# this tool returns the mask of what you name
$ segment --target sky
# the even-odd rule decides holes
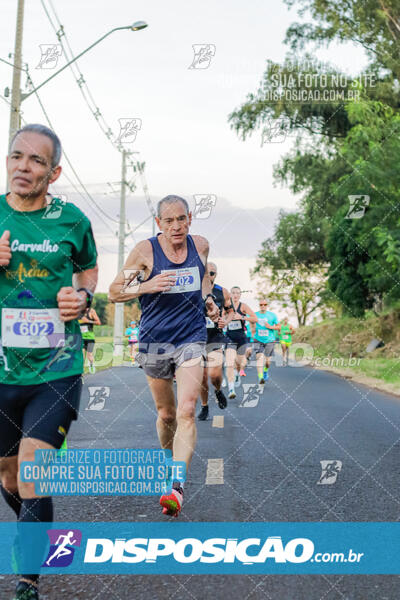
[[[117,136],[120,131],[120,119],[139,119],[136,138],[123,145],[146,163],[146,177],[152,203],[169,194],[183,195],[194,206],[194,195],[209,194],[216,200],[208,219],[195,219],[191,231],[208,237],[211,249],[210,258],[219,266],[218,282],[226,287],[239,284],[246,292],[242,298],[255,308],[256,282],[249,275],[263,240],[272,235],[279,210],[295,211],[297,200],[288,189],[273,185],[273,167],[293,146],[293,139],[262,144],[260,130],[243,142],[228,124],[228,115],[258,89],[267,60],[283,61],[289,49],[283,43],[288,26],[299,19],[295,9],[289,10],[282,0],[255,0],[245,3],[240,0],[166,1],[96,0],[51,0],[75,56],[113,28],[127,25],[139,20],[147,21],[148,27],[141,31],[116,31],[82,57],[78,64],[100,113]],[[104,213],[99,212],[76,179],[64,157],[62,162],[64,173],[51,191],[78,205],[91,219],[98,246],[100,271],[98,291],[106,292],[117,271],[117,236],[121,171],[121,156],[102,132],[84,100],[69,68],[44,86],[39,93],[43,105],[79,178]],[[48,9],[54,21],[50,0],[30,0],[25,2],[23,61],[28,64],[33,82],[37,86],[67,62],[64,55],[59,56],[57,66],[48,70],[41,66],[41,46],[58,42],[43,6]],[[126,237],[126,253],[138,241],[151,236],[151,220],[139,227],[149,214],[139,180],[136,191],[127,194],[127,218],[133,234]],[[318,60],[330,62],[345,72],[357,74],[367,62],[363,51],[352,43],[312,52]],[[17,0],[2,0],[0,11],[0,58],[7,60],[14,49]],[[0,104],[1,162],[5,165],[9,124],[9,107],[4,96],[4,87],[11,87],[12,68],[0,62]],[[33,94],[22,103],[23,118],[28,122],[47,122],[38,101]],[[192,68],[195,44],[210,44],[215,52],[206,69]],[[6,184],[5,169],[0,169],[0,189],[4,192]],[[27,92],[24,74],[20,86]],[[128,180],[134,173],[128,168]]]

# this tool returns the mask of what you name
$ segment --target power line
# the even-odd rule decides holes
[[[119,221],[108,215],[97,203],[93,198],[83,183],[81,179],[77,173],[67,153],[63,149],[63,154],[71,170],[84,191],[89,199],[104,216],[113,222],[118,223]],[[43,113],[50,127],[54,130],[54,127],[51,121],[40,97],[37,91],[35,91],[35,96],[36,96]],[[29,84],[35,89],[34,84],[27,68],[27,75]],[[113,231],[106,221],[99,215],[99,217],[109,230],[113,233]],[[75,187],[76,191],[87,201],[87,200],[79,190]],[[74,184],[69,180],[72,185]]]
[[[69,66],[84,99],[90,111],[96,120],[99,126],[107,138],[116,149],[120,152],[123,150],[121,142],[113,132],[111,128],[105,119],[93,97],[84,77],[78,66],[77,61]],[[64,27],[61,23],[53,5],[52,0],[47,0],[52,11],[58,27],[55,24],[45,4],[44,0],[40,0],[43,8],[62,48],[67,61],[73,60],[75,58],[67,37]],[[135,163],[129,159],[129,164],[133,169],[134,173],[138,172],[149,211],[154,218],[155,212],[149,192],[144,172],[144,163]],[[131,192],[133,191],[132,187],[133,181],[129,185]],[[67,53],[65,45],[67,46],[69,54]],[[66,41],[64,46],[63,40]]]

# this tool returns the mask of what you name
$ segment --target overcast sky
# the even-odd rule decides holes
[[[116,135],[120,132],[119,119],[141,119],[135,142],[126,145],[127,149],[140,152],[146,163],[146,173],[150,194],[154,200],[171,193],[182,195],[191,200],[194,194],[213,194],[217,199],[209,218],[196,221],[192,231],[209,237],[211,244],[211,257],[219,266],[219,282],[228,287],[237,284],[253,292],[246,295],[246,302],[253,303],[255,284],[248,275],[263,240],[271,234],[279,209],[294,210],[297,200],[288,190],[273,186],[272,168],[291,147],[293,140],[261,145],[261,132],[244,142],[228,126],[227,116],[246,99],[246,95],[257,90],[267,59],[282,61],[289,49],[283,44],[286,28],[298,18],[295,10],[289,11],[282,0],[252,0],[246,3],[240,0],[166,1],[96,0],[52,0],[75,56],[112,28],[145,19],[149,28],[139,32],[117,31],[79,60],[79,67],[101,112]],[[84,101],[70,70],[66,70],[41,89],[40,97],[78,175],[107,214],[116,219],[119,211],[118,182],[121,178],[121,156],[105,137]],[[40,45],[58,43],[40,0],[30,0],[26,3],[23,44],[23,59],[28,65],[34,82],[37,86],[66,62],[63,55],[54,70],[38,68],[41,57]],[[117,224],[104,217],[104,223],[88,201],[74,191],[63,175],[53,191],[66,194],[69,200],[77,203],[92,220],[100,254],[100,277],[98,291],[106,291],[117,268]],[[365,55],[356,47],[347,45],[314,52],[317,59],[329,61],[348,73],[357,73],[365,63]],[[14,48],[16,0],[1,0],[0,58],[7,59]],[[132,230],[149,214],[139,185],[136,193],[128,195],[127,214]],[[207,69],[191,69],[194,44],[212,44],[216,51]],[[46,122],[36,97],[32,96],[23,103],[23,118],[29,122]],[[0,98],[1,155],[4,164],[9,123],[9,106]],[[0,74],[3,87],[11,87],[12,69],[0,62]],[[152,234],[149,222],[134,232],[137,241]],[[0,188],[5,190],[5,168],[0,173]],[[62,165],[70,178],[76,181],[64,158]],[[127,237],[127,251],[134,243],[133,237]],[[112,193],[109,182],[113,183],[116,193]]]

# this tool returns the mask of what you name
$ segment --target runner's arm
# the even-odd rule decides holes
[[[246,315],[244,318],[244,320],[248,321],[250,323],[256,323],[258,319],[253,310],[246,304],[242,304],[243,311],[247,314]]]
[[[267,320],[264,319],[264,326],[269,329],[274,330],[278,330],[278,332],[281,328],[281,324],[276,320],[275,321],[275,325],[271,324],[269,324]],[[275,319],[277,318],[275,317],[274,317]],[[263,320],[262,318],[261,320]]]
[[[122,269],[118,274],[110,286],[109,291],[108,298],[110,302],[125,302],[138,297],[143,293],[140,289],[141,283],[144,279],[144,275],[149,265],[148,261],[149,255],[149,248],[145,240],[136,245],[130,253]]]
[[[89,314],[91,317],[92,321],[94,325],[101,325],[101,322],[95,310],[96,309],[91,309],[90,313]],[[93,314],[93,319],[92,317]]]
[[[83,291],[78,292],[77,289],[81,288],[85,288],[94,293],[97,284],[98,274],[98,266],[96,265],[95,267],[82,271],[74,273],[74,287],[70,286],[62,287],[57,294],[57,300],[61,321],[66,322],[78,319],[87,308],[87,294]]]
[[[206,298],[207,295],[212,293],[212,285],[209,276],[207,272],[207,262],[209,251],[209,244],[207,239],[201,236],[197,235],[192,237],[195,244],[196,249],[201,259],[205,266],[205,272],[201,284],[202,288],[202,297]],[[207,311],[207,316],[212,320],[216,320],[219,315],[219,310],[213,299],[209,297],[205,300],[205,304]]]
[[[228,325],[232,321],[234,314],[234,310],[232,304],[231,296],[226,288],[222,288],[223,295],[224,299],[224,305],[222,308],[222,314],[218,320],[218,325],[221,329]]]
[[[166,273],[156,275],[149,279],[153,266],[152,246],[148,240],[144,240],[135,246],[129,255],[122,270],[116,277],[110,287],[108,297],[110,302],[125,302],[139,297],[144,294],[159,293],[169,291],[174,284],[174,278]]]

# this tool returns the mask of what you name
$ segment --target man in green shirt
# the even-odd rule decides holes
[[[283,366],[288,366],[289,354],[289,350],[292,343],[292,336],[294,332],[293,327],[289,323],[286,316],[281,323],[281,326],[279,336],[279,340],[281,345],[283,361]]]
[[[36,449],[60,449],[73,419],[77,418],[82,383],[81,376],[83,369],[82,343],[78,319],[90,304],[97,281],[97,253],[90,223],[86,216],[75,206],[48,195],[48,187],[58,179],[61,173],[61,145],[55,133],[43,125],[27,125],[16,133],[11,142],[7,165],[10,192],[0,197],[0,296],[1,300],[0,349],[0,491],[21,522],[49,522],[53,520],[52,501],[50,497],[36,497],[33,483],[18,481],[18,461],[33,461]],[[38,573],[22,575],[16,589],[15,600],[37,600]],[[44,548],[34,548],[39,558]],[[29,545],[29,540],[24,540],[24,547]]]
[[[89,372],[93,374],[96,372],[94,361],[94,354],[95,338],[94,325],[101,325],[101,322],[94,308],[90,306],[79,321],[83,344],[83,349],[84,365],[85,363],[85,352],[87,357],[89,365]]]

